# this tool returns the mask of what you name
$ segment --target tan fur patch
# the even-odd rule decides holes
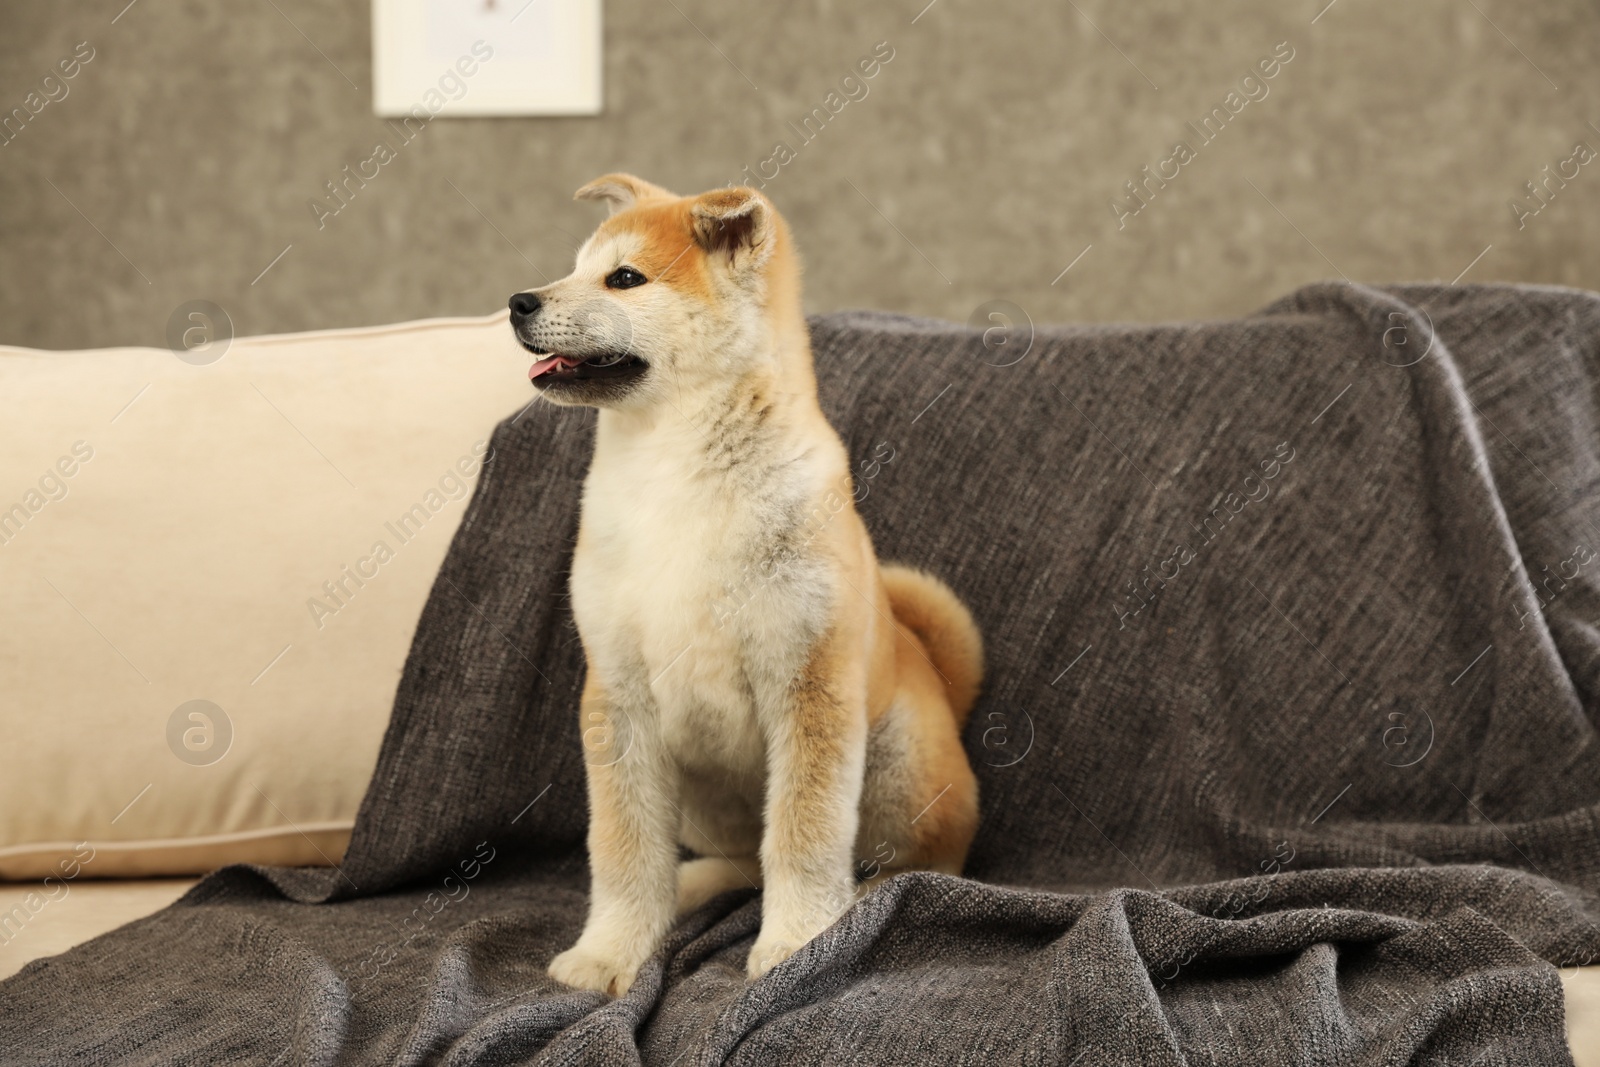
[[[712,283],[705,260],[705,253],[695,241],[690,213],[691,200],[662,201],[648,200],[639,203],[608,218],[599,228],[602,234],[628,233],[643,239],[643,249],[632,264],[656,284],[665,284],[709,302],[713,297]]]
[[[787,725],[790,732],[795,765],[790,781],[793,793],[788,811],[795,823],[786,832],[800,839],[824,829],[817,822],[830,818],[832,812],[826,801],[832,792],[849,738],[865,727],[858,719],[858,713],[848,706],[839,690],[848,680],[848,665],[837,662],[843,658],[831,635],[819,642],[810,660],[789,686],[792,720]]]

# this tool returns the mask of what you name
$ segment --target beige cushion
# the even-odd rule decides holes
[[[1565,995],[1567,1037],[1576,1067],[1600,1067],[1600,966],[1563,968],[1561,972]]]
[[[0,980],[13,975],[30,961],[56,955],[113,929],[153,913],[170,904],[195,884],[193,879],[86,881],[0,884]]]
[[[419,611],[462,513],[494,424],[530,401],[525,354],[508,335],[504,312],[484,319],[433,320],[390,327],[236,339],[216,363],[194,365],[161,348],[48,353],[0,346],[0,714],[6,769],[0,776],[0,878],[38,878],[76,862],[83,877],[195,873],[234,861],[324,865],[338,859],[370,775]]]

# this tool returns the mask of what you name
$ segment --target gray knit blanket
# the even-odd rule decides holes
[[[557,986],[544,969],[577,935],[586,903],[580,650],[565,593],[592,422],[584,413],[538,405],[499,426],[478,488],[425,608],[348,855],[338,871],[228,867],[172,906],[0,983],[0,1064],[1048,1064],[1077,1065],[1568,1064],[1558,967],[1600,960],[1600,582],[1600,404],[1600,296],[1545,287],[1377,287],[1314,285],[1237,322],[1031,329],[1013,313],[982,330],[874,313],[813,320],[821,398],[855,459],[856,497],[882,558],[927,566],[966,599],[987,637],[988,680],[965,737],[981,786],[983,819],[964,879],[919,872],[891,879],[759,983],[743,976],[762,901],[751,889],[719,897],[681,923],[622,1000]]]

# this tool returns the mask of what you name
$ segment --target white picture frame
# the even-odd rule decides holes
[[[598,115],[602,109],[602,0],[373,0],[373,103],[376,116],[401,117],[424,111],[430,116],[535,116]]]

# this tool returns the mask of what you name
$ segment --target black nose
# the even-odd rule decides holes
[[[521,318],[529,317],[538,311],[542,304],[540,297],[536,294],[531,292],[520,292],[512,296],[509,301],[509,307],[514,317]]]

